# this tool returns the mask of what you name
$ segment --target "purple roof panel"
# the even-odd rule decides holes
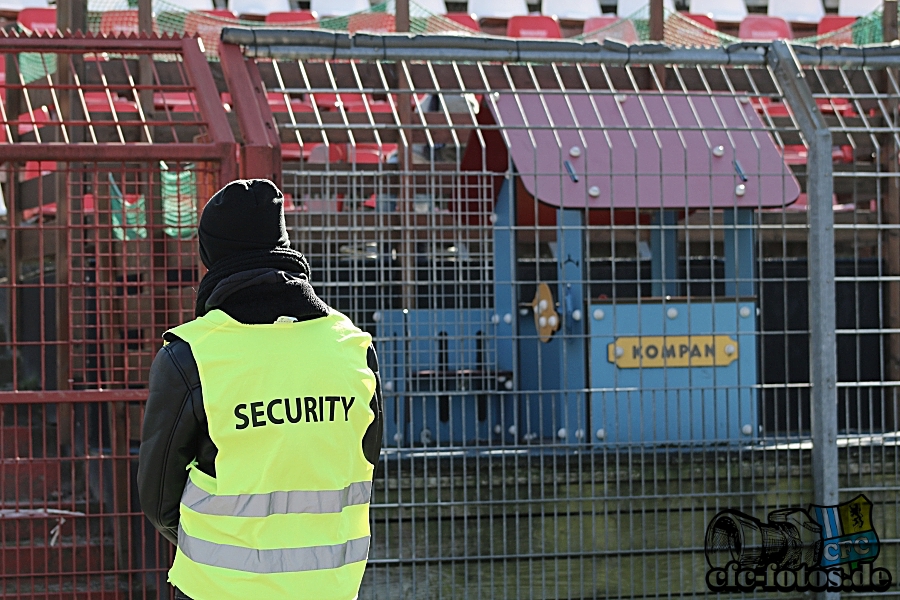
[[[676,94],[620,94],[570,95],[546,92],[542,94],[501,94],[490,104],[495,120],[507,134],[510,154],[528,192],[547,204],[572,208],[660,209],[717,208],[768,208],[785,206],[797,199],[801,189],[751,104],[731,95]],[[743,183],[743,195],[737,189]]]

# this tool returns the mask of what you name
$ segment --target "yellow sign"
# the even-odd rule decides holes
[[[702,367],[727,366],[739,358],[739,346],[737,341],[726,335],[696,335],[694,336],[640,336],[616,338],[615,342],[608,345],[608,360],[619,368]]]

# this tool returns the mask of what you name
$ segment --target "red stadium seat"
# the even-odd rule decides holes
[[[469,13],[446,13],[443,17],[467,28],[476,31],[480,31],[478,23],[475,17]]]
[[[681,15],[696,22],[703,26],[713,30],[719,30],[714,20],[709,16],[705,14],[689,13],[681,13]]]
[[[347,28],[350,33],[364,32],[369,33],[391,33],[395,32],[395,19],[394,15],[388,13],[373,12],[369,13],[357,13],[349,16]]]
[[[268,92],[267,97],[270,110],[277,113],[288,113],[288,107],[283,93],[277,92]],[[314,112],[313,106],[309,102],[298,99],[300,98],[289,97],[290,101],[290,111],[294,113],[309,113]]]
[[[847,17],[835,15],[827,15],[822,18],[817,27],[817,35],[822,36],[827,34],[831,34],[823,41],[824,45],[853,45],[853,40],[852,25],[856,22],[856,17]],[[833,33],[839,31],[841,33]]]
[[[56,32],[56,8],[40,8],[32,7],[23,9],[18,13],[17,20],[19,25],[35,33],[42,34],[48,33],[52,34]]]
[[[585,40],[602,42],[606,39],[613,39],[628,44],[633,44],[639,42],[639,37],[633,21],[616,17],[604,23],[598,21],[599,27],[592,23],[593,20],[588,20],[585,25]],[[597,19],[609,19],[606,17],[601,17]],[[590,25],[591,29],[587,29]]]
[[[319,143],[312,146],[306,159],[310,164],[321,164],[345,162],[347,157],[347,150],[345,144],[329,144]]]
[[[137,10],[112,10],[103,12],[101,16],[100,27],[100,33],[109,36],[125,36],[139,33],[139,22]]]
[[[317,14],[313,11],[305,10],[299,10],[297,11],[273,12],[268,14],[265,19],[265,23],[313,23],[317,22],[318,18]]]
[[[232,12],[228,10],[218,9],[187,13],[189,14],[185,17],[184,28],[185,35],[196,35],[209,40],[218,39],[224,26],[231,23],[238,24],[238,17]]]
[[[606,15],[598,17],[593,17],[585,20],[583,32],[587,33],[602,29],[611,25],[619,20],[618,16],[610,15]]]
[[[768,42],[777,39],[793,39],[793,33],[790,24],[785,20],[779,17],[773,17],[756,14],[750,14],[740,24],[738,37],[744,40],[764,41]]]
[[[558,39],[562,37],[560,27],[558,21],[553,17],[545,15],[523,15],[511,17],[508,22],[506,35],[509,37],[520,38],[551,39]]]

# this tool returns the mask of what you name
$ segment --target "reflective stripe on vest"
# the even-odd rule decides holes
[[[195,512],[207,515],[243,517],[264,517],[276,514],[314,514],[339,513],[346,507],[368,503],[371,495],[371,481],[353,483],[342,490],[314,491],[278,491],[265,494],[213,495],[205,491],[188,479],[182,498],[182,503]]]
[[[180,551],[194,562],[211,566],[258,574],[301,572],[323,569],[333,569],[368,559],[369,537],[354,539],[342,544],[321,546],[264,550],[214,543],[189,536],[179,526],[178,547]]]

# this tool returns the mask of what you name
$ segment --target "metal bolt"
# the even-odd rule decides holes
[[[615,95],[615,100],[619,103],[621,103],[627,100],[628,96],[624,94],[619,94]]]
[[[383,385],[385,391],[389,392],[393,391],[394,387],[393,382],[391,381],[385,381]]]
[[[577,429],[575,432],[575,438],[580,440],[584,438],[585,433],[583,429]]]
[[[398,432],[394,434],[393,438],[394,442],[398,443],[398,444],[403,442],[403,434]]]
[[[614,352],[616,357],[620,357],[624,355],[624,349],[620,347],[616,346]]]
[[[538,321],[539,327],[546,327],[548,323],[547,318],[543,316],[541,316]]]
[[[589,196],[593,198],[596,198],[600,196],[600,188],[597,186],[591,186],[588,191]]]
[[[496,424],[493,429],[494,433],[499,435],[500,434],[502,433],[502,427],[500,424]]]
[[[512,380],[507,380],[504,385],[505,389],[510,390],[514,389],[513,388],[513,384]]]
[[[515,436],[517,432],[517,429],[515,425],[511,425],[508,429],[509,436],[510,435]]]
[[[602,320],[605,316],[605,312],[601,309],[598,308],[593,311],[593,318],[596,320]]]
[[[669,319],[673,319],[677,318],[678,314],[678,310],[674,307],[670,307],[667,311],[666,314]]]
[[[743,434],[748,436],[752,434],[753,430],[752,426],[750,424],[746,424],[744,425],[743,425],[741,430]]]
[[[496,213],[491,213],[489,217],[489,220],[491,224],[495,224],[497,221],[498,217]]]
[[[725,149],[723,145],[719,145],[714,148],[712,152],[715,157],[721,157],[725,154]]]
[[[512,314],[510,313],[506,313],[503,317],[503,321],[507,324],[511,324],[513,319]],[[527,310],[526,313],[527,315]]]
[[[491,318],[492,325],[493,324],[498,324],[500,321],[500,316],[497,314],[493,314]]]
[[[580,157],[581,153],[581,149],[577,146],[572,146],[569,151],[569,155],[574,158]]]
[[[382,319],[382,313],[380,312],[374,312],[372,318],[374,322],[380,322]]]
[[[549,305],[547,300],[540,300],[540,301],[537,307],[538,311],[543,312],[547,309]]]
[[[741,317],[746,318],[750,316],[751,314],[751,310],[748,306],[744,306],[740,309],[739,313]]]
[[[548,319],[547,321],[550,327],[554,328],[557,327],[559,320],[558,322],[558,317],[555,315],[551,315]]]
[[[572,319],[575,321],[580,321],[582,318],[582,313],[580,309],[575,309],[572,313]]]
[[[565,439],[567,435],[567,432],[565,428],[560,428],[557,433],[557,437],[560,439]]]
[[[727,344],[724,349],[727,356],[728,355],[733,355],[736,350],[735,346],[732,344]]]
[[[746,186],[742,183],[743,184],[738,184],[735,189],[735,194],[740,197],[744,196],[746,192]]]
[[[595,435],[597,439],[601,440],[605,439],[606,435],[605,429],[601,428],[600,428],[596,431]]]

